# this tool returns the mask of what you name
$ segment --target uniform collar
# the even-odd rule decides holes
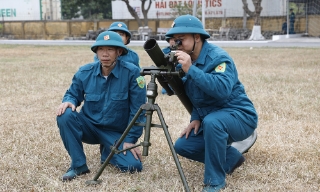
[[[200,53],[198,57],[193,63],[203,65],[205,64],[205,60],[207,53],[208,55],[208,50],[207,52],[209,45],[209,43],[205,40],[204,40]]]
[[[119,59],[117,59],[116,64],[112,71],[111,71],[109,75],[109,77],[111,73],[112,74],[117,78],[119,77],[120,69],[120,63]],[[95,69],[94,73],[97,77],[99,75],[103,76],[101,69],[101,66],[100,61],[97,61],[94,65],[95,68],[94,71]]]

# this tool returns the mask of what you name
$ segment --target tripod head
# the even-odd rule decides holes
[[[141,68],[140,74],[143,76],[148,75],[152,76],[151,77],[151,81],[147,84],[147,93],[148,101],[151,101],[153,104],[155,99],[158,94],[157,89],[158,91],[157,83],[156,85],[155,79],[157,78],[162,87],[166,87],[170,92],[172,96],[173,92],[166,81],[166,78],[169,78],[175,76],[179,77],[184,75],[183,71],[168,71],[168,69],[164,68],[154,67],[156,66],[150,66],[152,67],[147,67]]]

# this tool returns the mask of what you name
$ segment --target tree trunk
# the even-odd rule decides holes
[[[263,8],[261,6],[261,1],[263,0],[252,0],[255,8],[254,14],[255,16],[255,20],[254,24],[257,25],[261,26],[259,25],[261,25],[261,20],[260,15]]]
[[[144,26],[148,26],[148,15],[147,17],[148,12],[150,9],[152,2],[152,0],[141,0],[141,8],[142,14],[144,18],[143,21],[143,25],[139,17],[133,8],[129,3],[129,0],[123,0],[121,1],[125,2],[126,6],[127,6],[128,10],[130,13],[135,19],[138,23],[138,25],[139,27]],[[149,1],[149,5],[148,5],[147,9],[145,9],[145,5],[146,1]]]
[[[266,39],[262,36],[261,31],[261,20],[260,15],[263,8],[261,6],[261,1],[263,0],[252,0],[255,9],[256,10],[252,11],[248,8],[248,5],[247,0],[242,0],[244,6],[243,7],[244,10],[250,17],[254,17],[254,24],[251,36],[250,36],[249,40],[261,40]]]
[[[126,6],[127,6],[128,10],[130,13],[135,19],[138,23],[139,27],[142,26],[141,20],[140,19],[135,10],[130,6],[129,1],[130,0],[123,0],[121,1],[125,2]]]
[[[152,3],[152,0],[149,0],[149,4],[147,9],[145,9],[145,2],[148,0],[141,0],[141,7],[142,13],[144,17],[144,26],[148,26],[148,17],[147,15]]]
[[[262,36],[261,31],[261,26],[259,25],[254,25],[253,28],[252,33],[249,39],[250,40],[263,40],[266,39]]]

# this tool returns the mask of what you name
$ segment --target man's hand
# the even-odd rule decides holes
[[[193,128],[194,130],[194,134],[197,134],[198,131],[201,123],[200,122],[199,120],[194,120],[181,132],[180,137],[183,137],[185,134],[186,139],[187,139],[189,135]]]
[[[186,73],[187,73],[189,69],[192,64],[191,58],[190,55],[182,51],[176,51],[176,52],[175,56],[177,57],[177,61],[181,64],[182,68],[182,70]]]
[[[138,158],[141,162],[142,156],[140,149],[136,147],[137,148],[134,148],[130,150],[133,155],[135,158],[136,159],[138,160]],[[124,142],[123,147],[123,149],[129,148],[135,145],[131,143],[128,143]],[[126,151],[122,152],[125,154],[123,155],[126,155]]]
[[[60,104],[56,112],[56,115],[59,116],[63,114],[68,107],[72,108],[72,111],[75,111],[76,109],[75,105],[71,104],[73,103],[67,102],[63,102],[65,103]]]

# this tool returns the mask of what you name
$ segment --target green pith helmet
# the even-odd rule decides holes
[[[205,39],[210,38],[210,35],[205,31],[201,22],[199,19],[191,15],[182,15],[184,16],[180,16],[175,19],[170,29],[164,36],[173,37],[174,34],[199,34],[205,38]]]
[[[131,35],[130,31],[128,29],[127,25],[125,23],[121,22],[113,22],[108,29],[108,31],[122,31],[126,33],[129,37],[125,45],[129,44],[130,43]]]
[[[119,47],[123,49],[123,51],[121,55],[124,55],[128,53],[128,50],[124,44],[121,37],[118,33],[111,31],[107,31],[100,33],[96,39],[96,42],[92,45],[91,50],[95,53],[97,52],[97,48],[100,46],[106,46]]]

